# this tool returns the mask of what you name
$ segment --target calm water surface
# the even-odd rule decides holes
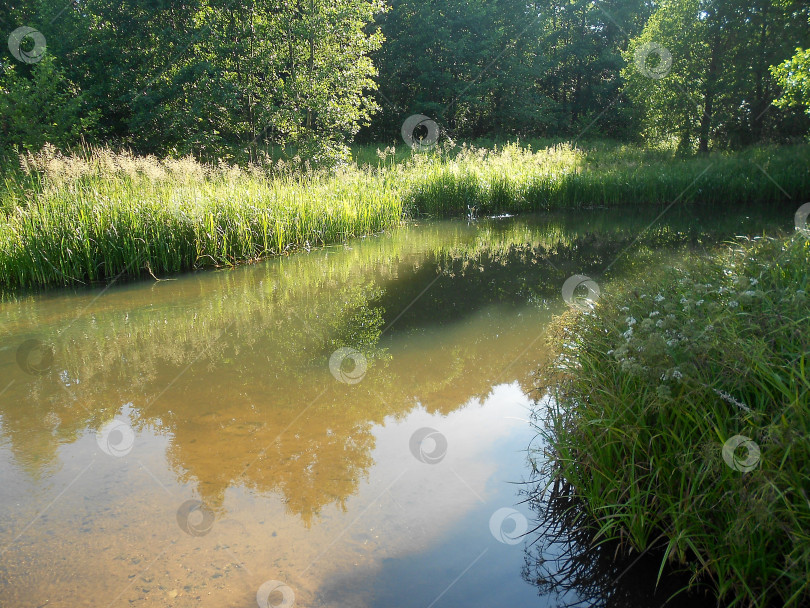
[[[556,606],[579,599],[576,590],[539,591],[525,574],[537,534],[515,537],[533,526],[534,511],[523,501],[532,470],[529,453],[542,460],[542,446],[528,420],[541,396],[533,391],[532,374],[544,356],[546,323],[565,306],[559,290],[566,277],[579,272],[598,279],[609,264],[614,275],[641,271],[632,264],[637,247],[665,248],[684,240],[697,249],[724,237],[790,224],[790,214],[738,212],[718,218],[703,209],[672,210],[645,233],[660,209],[641,213],[582,211],[566,215],[420,223],[387,234],[233,270],[192,274],[169,280],[5,298],[0,315],[0,607],[159,606],[254,607],[259,596],[271,606],[429,607]]]

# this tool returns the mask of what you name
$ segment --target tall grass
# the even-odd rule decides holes
[[[495,213],[588,207],[668,203],[676,200],[728,205],[800,199],[810,194],[810,146],[803,145],[780,148],[756,148],[737,153],[718,153],[705,157],[680,158],[663,150],[643,151],[632,146],[588,147],[555,146],[535,151],[513,144],[499,150],[462,148],[456,155],[444,155],[440,162],[424,161],[420,166],[423,178],[414,184],[410,194],[414,209],[438,215],[465,213],[471,207],[482,213]]]
[[[0,281],[11,288],[110,280],[121,275],[163,274],[196,268],[229,265],[334,242],[392,227],[409,215],[441,217],[595,206],[611,206],[693,200],[724,204],[797,198],[810,192],[810,146],[753,149],[736,155],[718,154],[708,158],[676,159],[672,152],[602,144],[588,148],[559,144],[537,149],[516,143],[501,147],[440,146],[426,155],[388,149],[374,152],[373,160],[332,172],[295,173],[282,160],[244,167],[202,165],[191,158],[162,160],[95,148],[66,156],[49,147],[21,159],[21,171],[4,166],[0,189]]]
[[[203,267],[230,265],[375,232],[399,223],[403,213],[401,201],[366,185],[361,172],[315,180],[280,174],[272,180],[257,172],[249,173],[232,167],[208,168],[187,160],[178,164],[150,159],[127,166],[124,159],[102,152],[86,160],[50,159],[50,167],[40,161],[46,182],[43,190],[9,212],[0,227],[0,274],[7,285],[26,286],[107,280],[123,273],[134,275],[145,273],[162,274]],[[106,159],[116,163],[106,167]]]
[[[664,560],[686,565],[692,574],[692,584],[710,583],[729,606],[806,606],[810,600],[810,390],[807,290],[810,286],[810,242],[801,233],[793,238],[744,240],[714,259],[684,259],[680,268],[642,275],[623,285],[614,285],[589,314],[568,312],[558,320],[554,341],[559,356],[545,378],[556,404],[550,413],[549,436],[553,477],[568,484],[570,495],[586,508],[598,526],[597,538],[619,540],[628,552],[664,548]],[[751,439],[759,451],[758,455],[744,447],[723,455],[723,446],[737,434]]]

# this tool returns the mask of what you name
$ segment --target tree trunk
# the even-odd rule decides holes
[[[715,89],[717,74],[717,66],[720,43],[720,34],[715,34],[713,41],[710,60],[706,72],[706,80],[704,90],[704,110],[701,118],[701,122],[699,132],[699,146],[698,151],[702,154],[707,154],[709,150],[709,142],[713,112]]]
[[[314,77],[315,40],[314,39],[315,35],[314,31],[315,23],[315,11],[314,0],[311,0],[310,7],[310,20],[309,49],[310,53],[308,69],[309,73],[309,80],[312,84]],[[308,131],[312,129],[313,125],[313,113],[310,101],[307,108],[306,126]]]
[[[756,70],[755,98],[752,109],[754,116],[751,126],[752,138],[756,143],[762,139],[763,129],[763,116],[770,102],[766,100],[765,85],[765,73],[768,69],[767,52],[766,46],[767,42],[768,20],[768,12],[770,1],[762,2],[762,23],[760,32],[759,43],[758,64]]]
[[[682,155],[691,154],[692,150],[692,139],[691,134],[688,128],[685,128],[681,133],[677,149],[677,153]]]

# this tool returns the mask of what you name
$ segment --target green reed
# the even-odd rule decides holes
[[[230,265],[377,232],[400,222],[403,212],[400,199],[364,186],[358,174],[308,183],[290,178],[271,180],[245,176],[196,180],[188,183],[114,177],[87,180],[58,185],[32,198],[26,206],[17,206],[0,226],[0,272],[6,284],[26,286],[107,280],[118,275],[163,274],[195,268]]]
[[[799,232],[795,237],[745,240],[711,259],[685,258],[674,268],[646,273],[622,284],[606,285],[592,312],[569,311],[558,319],[554,340],[558,357],[546,370],[546,385],[554,398],[547,428],[552,478],[569,485],[572,496],[590,512],[601,539],[619,540],[629,553],[663,546],[666,560],[686,567],[693,573],[692,584],[710,584],[726,606],[804,606],[810,599],[810,486],[806,472],[810,461],[810,389],[807,292],[810,286],[810,240]],[[760,454],[742,447],[723,456],[723,446],[736,434],[752,439]]]
[[[330,243],[390,228],[409,216],[445,217],[595,206],[611,206],[693,200],[722,204],[798,199],[810,191],[810,146],[753,149],[736,154],[717,154],[704,158],[679,159],[670,152],[604,143],[578,147],[567,144],[541,146],[515,143],[492,148],[441,145],[428,152],[378,151],[371,160],[332,172],[296,173],[291,165],[269,160],[257,167],[205,166],[189,158],[161,160],[101,149],[65,156],[48,147],[21,159],[23,171],[5,164],[0,185],[0,282],[10,288],[108,281],[117,276],[158,275],[199,268],[226,266]],[[357,152],[357,158],[372,158],[368,149]]]

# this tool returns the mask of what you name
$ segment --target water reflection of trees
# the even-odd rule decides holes
[[[484,398],[514,355],[496,335],[516,331],[510,319],[491,318],[486,332],[444,332],[442,342],[410,358],[405,351],[394,363],[387,351],[398,336],[465,319],[493,304],[560,304],[559,288],[573,273],[597,274],[627,246],[651,250],[689,242],[706,236],[662,226],[636,241],[639,223],[624,219],[611,230],[585,231],[569,218],[540,221],[483,222],[471,227],[459,222],[429,225],[388,238],[367,239],[346,248],[334,248],[226,272],[202,273],[151,285],[132,284],[109,290],[46,295],[36,299],[24,296],[0,306],[0,325],[5,348],[0,350],[0,374],[8,385],[0,399],[3,436],[18,463],[35,477],[57,463],[57,448],[101,427],[129,403],[136,426],[149,427],[170,438],[167,456],[180,482],[192,482],[211,507],[222,505],[226,489],[237,486],[284,495],[289,510],[309,521],[324,505],[344,503],[370,469],[374,439],[370,429],[388,416],[402,417],[420,402],[430,412],[448,413],[473,398]],[[369,360],[369,370],[360,385],[339,385],[328,372],[329,355],[344,344],[360,349]],[[30,337],[52,344],[56,360],[49,374],[28,377],[14,362],[14,347]],[[637,259],[627,256],[612,271],[631,272]],[[531,360],[520,370],[528,388]]]

